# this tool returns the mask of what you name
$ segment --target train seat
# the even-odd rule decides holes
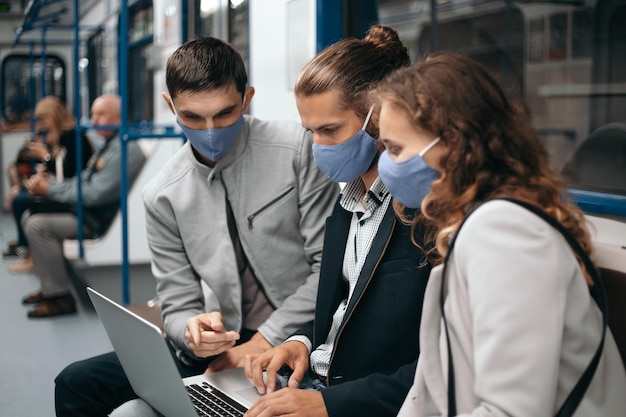
[[[574,152],[563,168],[562,173],[569,182],[587,189],[612,192],[620,194],[626,194],[626,123],[609,123],[595,130]]]
[[[626,365],[626,220],[612,219],[586,215],[594,247],[595,261],[599,268],[601,276],[605,285],[609,304],[609,325],[625,365]]]
[[[128,259],[130,264],[150,264],[150,258],[145,229],[145,217],[142,198],[142,190],[147,183],[161,168],[164,164],[176,151],[181,145],[181,138],[155,140],[141,139],[139,143],[146,156],[146,161],[136,180],[129,189],[127,200],[128,250]],[[121,265],[122,261],[122,213],[118,211],[107,231],[100,237],[93,239],[83,239],[84,254],[81,264],[87,267]],[[74,239],[67,239],[64,243],[64,254],[67,259],[73,262],[79,261],[79,248],[78,241]]]

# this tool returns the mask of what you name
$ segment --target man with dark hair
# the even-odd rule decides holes
[[[188,140],[144,190],[148,239],[166,333],[182,377],[244,365],[245,354],[264,352],[313,318],[326,217],[330,214],[339,190],[317,167],[313,159],[311,136],[296,122],[266,122],[244,115],[254,94],[254,88],[247,86],[247,76],[242,58],[231,46],[215,38],[200,38],[186,43],[176,50],[168,60],[166,70],[167,92],[163,96]],[[56,379],[56,416],[104,416],[123,403],[138,396],[132,391],[114,352],[69,365]]]

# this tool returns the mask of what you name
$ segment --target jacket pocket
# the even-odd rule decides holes
[[[412,257],[409,258],[396,260],[383,262],[379,265],[377,269],[377,273],[382,275],[391,274],[402,272],[413,271],[417,270],[420,268],[424,258]]]
[[[279,203],[289,195],[295,188],[292,186],[275,198],[247,217],[248,223],[248,228],[253,229],[254,219],[264,212],[268,210],[273,206],[277,205]]]

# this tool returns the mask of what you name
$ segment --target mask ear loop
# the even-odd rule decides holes
[[[169,105],[170,103],[171,108],[173,111],[176,118],[180,120],[180,119],[175,106],[174,107],[173,99],[170,98]]]
[[[440,141],[440,137],[437,137],[419,153],[419,156],[422,157],[424,156],[426,152],[427,152],[433,147]]]
[[[374,108],[375,105],[373,104],[370,108],[365,120],[364,124],[361,130],[365,130],[367,126],[373,112]]]

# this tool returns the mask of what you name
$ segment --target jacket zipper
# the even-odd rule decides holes
[[[270,306],[275,310],[277,309],[276,305],[271,299],[266,292],[265,287],[255,273],[249,258],[246,254],[245,248],[239,232],[237,232],[238,237],[241,247],[241,249],[247,261],[249,267],[252,271],[253,278],[256,282],[259,289],[265,297]],[[224,191],[226,200],[230,203],[228,191],[225,182],[220,174],[220,180],[222,184]],[[276,199],[264,207],[260,211],[264,210],[268,205],[270,205],[276,201]],[[235,221],[234,227],[237,227],[236,222],[236,218]],[[290,192],[289,191],[294,188],[292,187],[286,192]],[[285,193],[278,198],[279,199],[287,193]],[[234,219],[234,212],[233,217]],[[249,220],[250,222],[250,215]]]
[[[283,198],[288,194],[295,188],[291,187],[288,189],[283,193],[271,201],[255,212],[247,217],[249,229],[253,229],[253,222],[256,217],[265,210],[270,207]]]
[[[337,348],[338,342],[348,321],[356,309],[359,303],[370,284],[372,278],[385,253],[395,229],[396,220],[395,218],[391,230],[391,232],[388,237],[384,247],[378,260],[367,282],[355,304],[348,317],[343,319],[343,324],[340,329],[337,335],[333,344],[333,349],[331,357],[329,362],[328,369],[328,375],[326,383],[329,387],[331,378],[330,376],[333,360],[335,356]],[[339,379],[338,377],[334,379]]]

